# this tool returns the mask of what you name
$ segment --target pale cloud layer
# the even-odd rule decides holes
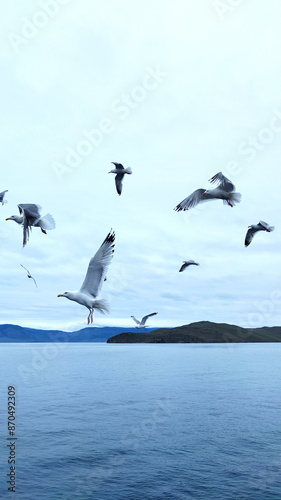
[[[2,106],[1,162],[2,168],[0,191],[8,189],[8,203],[1,207],[1,322],[41,328],[77,329],[86,326],[87,309],[56,296],[60,292],[80,288],[89,262],[111,227],[116,231],[116,251],[101,293],[111,304],[110,316],[95,315],[96,325],[135,326],[130,319],[158,310],[158,315],[150,319],[150,326],[174,326],[200,320],[234,323],[243,326],[280,325],[280,234],[278,222],[281,139],[280,1],[256,2],[249,0],[152,2],[52,0],[19,0],[5,6],[1,22]],[[242,196],[241,204],[231,208],[217,201],[204,204],[182,214],[172,209],[195,189],[211,187],[207,180],[219,170],[230,178]],[[35,228],[26,247],[22,249],[21,227],[4,219],[17,211],[17,203],[40,203],[43,213],[51,212],[56,221],[57,228],[45,235]],[[132,168],[134,174],[125,178],[121,198],[116,194],[113,174],[108,175],[113,160]],[[247,226],[262,220],[277,227],[272,234],[258,233],[248,248],[243,248]],[[180,262],[192,258],[201,264],[179,274]],[[37,280],[38,290],[19,265],[24,264]]]

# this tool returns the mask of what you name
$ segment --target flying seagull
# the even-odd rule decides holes
[[[8,190],[3,190],[5,191],[0,192],[0,202],[3,206],[5,202],[6,204],[7,202],[7,200],[4,200],[5,194]]]
[[[115,181],[116,189],[118,194],[121,195],[122,189],[122,181],[125,174],[132,174],[132,171],[130,167],[126,168],[124,168],[122,164],[114,162],[111,163],[114,164],[116,168],[108,172],[109,173],[113,173],[117,174],[115,177]]]
[[[265,222],[261,221],[259,221],[259,223],[255,225],[251,225],[247,227],[249,228],[246,234],[245,241],[245,246],[247,247],[251,242],[256,232],[261,231],[261,230],[264,231],[270,232],[274,230],[276,228],[273,226],[268,226],[270,225]]]
[[[149,314],[143,317],[141,321],[140,321],[133,316],[131,316],[136,323],[137,323],[136,328],[145,328],[149,326],[145,324],[148,317],[153,316],[159,313],[155,312],[150,314]]]
[[[189,261],[183,261],[183,263],[180,269],[179,268],[179,272],[180,272],[184,271],[187,267],[191,265],[194,265],[198,266],[199,264],[192,260],[187,260]]]
[[[78,291],[66,292],[58,295],[58,297],[65,297],[82,305],[88,308],[89,312],[87,319],[88,324],[93,322],[93,314],[95,309],[102,313],[109,312],[107,303],[104,299],[96,300],[96,298],[100,291],[109,265],[113,257],[114,249],[115,233],[111,230],[94,256],[90,260],[87,272],[83,283],[81,287]]]
[[[202,202],[218,199],[222,199],[224,204],[227,204],[232,207],[241,200],[241,194],[236,192],[235,191],[235,187],[232,182],[223,175],[221,171],[208,180],[213,183],[218,183],[217,187],[213,189],[207,190],[201,188],[196,190],[190,195],[177,205],[174,210],[179,211],[183,210],[184,211],[188,210],[194,207],[198,204]]]
[[[34,282],[37,288],[38,288],[36,281],[30,273],[28,269],[21,264],[20,263],[21,267],[23,267],[27,272],[27,277],[32,279]]]
[[[32,228],[32,226],[36,227],[40,227],[42,232],[45,234],[47,229],[50,230],[55,228],[55,222],[53,218],[49,213],[44,216],[40,216],[41,207],[36,204],[19,204],[18,206],[21,216],[13,215],[5,219],[8,220],[13,220],[17,223],[23,225],[23,248],[29,239],[29,232]]]

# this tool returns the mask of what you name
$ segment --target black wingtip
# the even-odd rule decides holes
[[[115,240],[115,231],[111,229],[107,236],[106,237],[104,241],[104,243],[113,243]]]

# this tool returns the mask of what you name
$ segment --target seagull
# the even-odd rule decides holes
[[[143,317],[141,321],[140,321],[133,316],[131,316],[136,323],[137,323],[136,328],[145,328],[149,326],[145,324],[148,317],[153,316],[159,313],[155,312],[150,314],[149,314]]]
[[[78,291],[66,292],[58,295],[58,297],[65,297],[82,305],[88,308],[89,312],[87,319],[88,324],[93,323],[93,314],[95,309],[102,313],[109,312],[107,303],[104,299],[96,300],[96,298],[101,288],[109,265],[113,257],[114,249],[115,233],[111,230],[96,253],[91,259],[89,263],[87,272],[83,283],[81,287]]]
[[[122,189],[122,181],[125,174],[132,174],[132,171],[130,167],[126,168],[124,168],[122,164],[114,162],[111,163],[114,164],[116,168],[108,172],[109,173],[113,173],[117,174],[115,177],[115,181],[117,193],[120,195],[121,195]]]
[[[31,230],[32,226],[36,227],[40,227],[42,232],[45,234],[47,229],[50,230],[55,228],[55,222],[53,218],[49,213],[44,216],[40,216],[41,206],[34,204],[19,204],[18,206],[21,216],[13,215],[5,219],[8,220],[13,220],[19,224],[23,225],[23,248],[29,239],[29,230]]]
[[[270,232],[274,230],[276,228],[273,226],[268,226],[270,225],[265,222],[261,221],[259,221],[259,223],[255,225],[251,225],[247,227],[249,228],[246,234],[245,241],[245,246],[247,247],[251,242],[256,232],[263,230],[264,231]]]
[[[5,191],[0,192],[0,204],[1,202],[3,206],[5,202],[6,204],[7,202],[7,200],[4,200],[5,194],[8,190],[3,190]]]
[[[21,267],[23,267],[27,272],[27,277],[32,279],[34,282],[37,288],[38,288],[36,281],[32,276],[27,268],[25,267],[21,264],[20,263]]]
[[[194,265],[198,266],[199,264],[192,260],[187,260],[189,261],[183,261],[183,263],[180,269],[179,268],[179,272],[180,272],[184,271],[187,267],[191,265]]]
[[[232,182],[223,175],[221,171],[212,177],[208,182],[215,183],[219,183],[217,187],[213,189],[207,190],[201,188],[196,190],[190,195],[177,205],[174,210],[179,211],[185,211],[190,209],[202,202],[218,199],[222,199],[224,204],[227,204],[232,207],[241,200],[241,194],[236,192],[235,191],[235,187]]]

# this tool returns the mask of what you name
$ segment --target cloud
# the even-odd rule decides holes
[[[59,11],[15,52],[8,38],[10,32],[22,35],[23,19],[32,20],[42,8],[41,3],[32,1],[4,7],[2,31],[6,37],[0,56],[5,70],[1,83],[3,96],[2,115],[6,127],[0,138],[3,172],[1,180],[3,189],[9,189],[7,204],[1,208],[1,302],[5,312],[4,321],[30,326],[70,329],[74,325],[86,326],[84,307],[57,300],[56,295],[66,289],[77,289],[82,282],[89,261],[112,226],[116,233],[116,251],[101,293],[111,302],[111,314],[106,317],[96,315],[97,324],[131,325],[130,314],[143,315],[150,306],[159,313],[153,324],[174,326],[203,319],[242,324],[249,322],[248,315],[256,313],[255,323],[280,324],[279,310],[276,305],[262,315],[255,304],[268,304],[278,287],[280,235],[278,230],[280,133],[277,128],[281,107],[279,90],[281,74],[277,63],[281,42],[279,26],[280,4],[272,1],[270,13],[266,5],[243,2],[221,21],[210,1],[200,3],[177,1],[172,4],[157,1],[147,4],[107,1],[95,5],[91,2],[61,2]],[[203,204],[185,213],[177,213],[172,209],[195,189],[209,187],[208,178],[222,170],[235,184],[242,197],[241,203],[232,209],[217,201]],[[21,228],[4,219],[17,211],[17,203],[40,203],[43,213],[51,212],[56,221],[56,229],[45,235],[34,229],[27,247],[23,251]],[[113,160],[132,168],[133,175],[125,179],[122,196],[116,194],[113,175],[108,175]],[[248,248],[244,249],[244,239],[248,225],[261,219],[277,227],[272,234],[258,234]],[[197,259],[201,266],[180,275],[178,271],[181,261],[188,258]],[[33,288],[20,267],[20,263],[27,266],[38,281],[39,291]],[[59,179],[54,167],[56,162],[68,167]]]

